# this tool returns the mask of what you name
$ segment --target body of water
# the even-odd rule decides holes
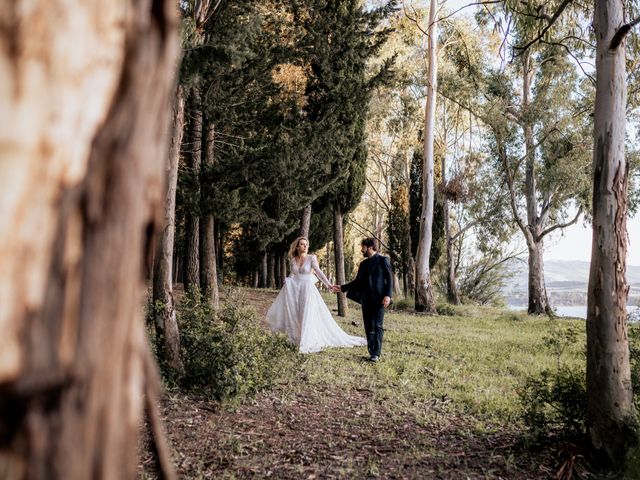
[[[565,317],[569,317],[582,318],[586,319],[587,313],[587,305],[573,305],[565,306],[562,305],[558,306],[554,306],[554,310],[558,316]],[[627,305],[627,310],[630,314],[632,312],[639,313],[635,311],[640,310],[640,307],[636,306],[631,306]],[[508,308],[514,310],[526,310],[527,306],[519,306],[509,305]]]

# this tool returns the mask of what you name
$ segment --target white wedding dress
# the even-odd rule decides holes
[[[283,287],[267,312],[266,320],[272,331],[286,333],[290,341],[299,346],[300,353],[309,353],[316,352],[328,347],[344,347],[363,346],[367,344],[365,338],[349,335],[341,329],[332,316],[315,284],[318,278],[329,288],[330,283],[319,267],[317,257],[313,255],[308,255],[300,268],[295,258],[290,261],[291,274],[286,279]]]

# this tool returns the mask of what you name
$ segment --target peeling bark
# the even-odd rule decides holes
[[[626,267],[627,231],[626,227],[628,166],[625,157],[625,114],[627,94],[624,43],[614,50],[608,48],[618,26],[624,23],[624,6],[622,0],[596,0],[594,23],[597,41],[596,72],[597,81],[594,126],[594,146],[593,235],[591,265],[588,289],[587,334],[587,414],[589,431],[593,447],[616,466],[622,465],[629,449],[637,444],[638,427],[631,385],[626,319],[626,303],[628,288],[625,278]]]
[[[0,238],[0,331],[0,464],[9,479],[133,479],[136,475],[137,430],[142,419],[145,384],[145,337],[142,313],[144,248],[161,220],[169,98],[178,48],[174,2],[157,0],[145,3],[124,1],[78,3],[69,8],[65,2],[51,0],[31,9],[18,0],[0,10],[0,25],[13,25],[10,42],[0,41],[1,102],[0,223],[3,232],[13,232]]]

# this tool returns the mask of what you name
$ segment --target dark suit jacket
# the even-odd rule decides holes
[[[341,290],[347,294],[347,297],[359,303],[368,303],[381,304],[384,296],[392,297],[392,276],[390,263],[388,257],[377,254],[361,262],[355,279],[347,284],[341,285]]]

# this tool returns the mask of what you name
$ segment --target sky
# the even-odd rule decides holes
[[[592,232],[590,224],[585,227],[582,221],[578,221],[578,223],[564,230],[563,235],[555,232],[545,241],[545,260],[575,260],[590,261],[591,251]],[[633,218],[628,220],[627,224],[627,228],[629,236],[629,241],[627,257],[627,265],[640,266],[640,213]]]

